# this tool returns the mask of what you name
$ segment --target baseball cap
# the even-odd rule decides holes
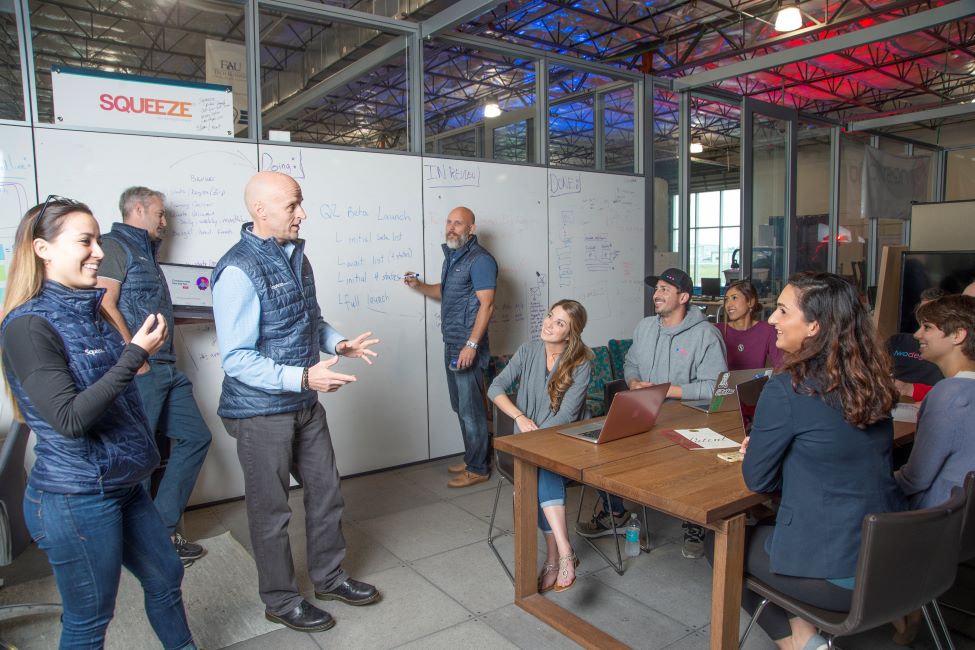
[[[659,281],[663,281],[676,287],[680,292],[693,293],[693,282],[690,277],[682,270],[675,268],[669,268],[658,276],[649,276],[645,278],[645,283],[651,287],[655,287]]]

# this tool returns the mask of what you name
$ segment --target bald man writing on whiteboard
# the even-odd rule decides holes
[[[225,373],[218,410],[227,431],[237,442],[237,453],[243,471],[247,517],[262,598],[268,620],[305,632],[325,631],[334,625],[334,618],[303,598],[297,587],[288,530],[291,512],[287,497],[292,472],[304,489],[308,567],[316,598],[364,606],[380,599],[376,587],[351,579],[342,567],[346,547],[340,523],[344,506],[328,424],[317,392],[334,392],[357,378],[331,370],[341,356],[361,358],[369,364],[376,353],[369,348],[379,342],[368,331],[350,341],[324,321],[316,296],[314,276],[298,232],[305,217],[301,187],[289,176],[275,172],[260,172],[247,183],[244,199],[253,221],[241,227],[241,239],[218,262],[213,272],[214,314],[222,362]],[[336,356],[321,361],[320,352]]]
[[[446,216],[444,258],[440,284],[427,284],[420,281],[416,273],[408,271],[403,278],[406,285],[427,297],[441,302],[441,327],[444,343],[444,361],[451,405],[459,419],[465,450],[464,462],[449,466],[448,472],[458,475],[447,483],[450,488],[465,487],[489,480],[490,472],[490,445],[484,401],[483,371],[489,359],[487,328],[493,313],[498,267],[494,257],[478,243],[475,233],[475,215],[467,207],[456,207]]]

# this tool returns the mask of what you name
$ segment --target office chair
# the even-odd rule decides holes
[[[0,566],[10,565],[32,542],[23,514],[23,504],[27,478],[24,466],[24,459],[30,431],[26,424],[14,421],[0,451]],[[25,604],[0,605],[0,621],[16,618],[21,616],[61,612],[62,608],[60,604],[47,603],[43,604]],[[0,649],[13,648],[0,639]]]
[[[742,648],[755,621],[769,601],[813,624],[822,631],[832,650],[835,637],[851,635],[886,624],[897,617],[921,608],[938,648],[942,648],[930,615],[928,604],[950,587],[955,577],[961,542],[961,532],[967,501],[966,493],[957,489],[949,501],[938,507],[921,510],[894,513],[868,514],[864,519],[850,612],[837,612],[819,609],[776,590],[750,575],[745,575],[745,587],[764,598],[750,621],[740,643]]]

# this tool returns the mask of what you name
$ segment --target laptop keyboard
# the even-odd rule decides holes
[[[588,439],[594,440],[598,439],[602,429],[599,430],[584,432],[579,435]]]

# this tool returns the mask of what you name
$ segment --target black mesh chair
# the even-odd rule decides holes
[[[15,421],[4,442],[0,455],[0,566],[8,566],[30,545],[31,539],[23,514],[23,504],[27,478],[24,461],[30,430],[25,424]],[[30,615],[61,612],[61,604],[12,604],[0,606],[0,621]],[[0,648],[11,647],[0,640]]]
[[[755,621],[769,601],[811,623],[824,632],[831,649],[835,637],[853,635],[885,624],[920,607],[940,649],[927,604],[946,591],[954,581],[960,549],[962,524],[967,501],[965,492],[957,489],[949,501],[938,507],[915,511],[866,515],[864,519],[850,612],[834,612],[820,609],[781,593],[750,575],[745,575],[745,587],[764,598],[747,627],[740,646],[744,643]]]

